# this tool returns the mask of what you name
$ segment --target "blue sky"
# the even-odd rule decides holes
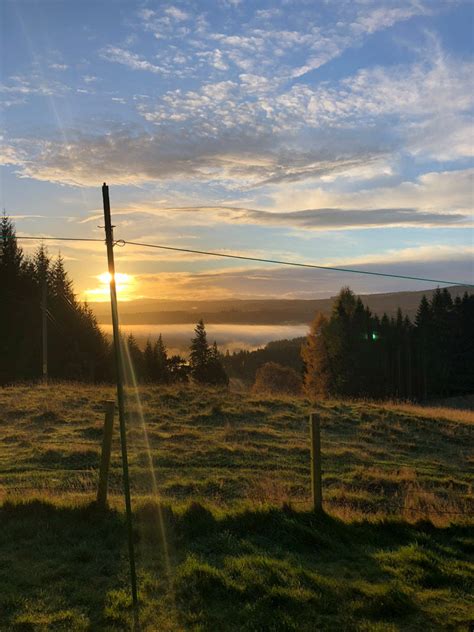
[[[472,182],[473,120],[473,2],[428,0],[376,1],[366,0],[253,2],[242,0],[217,0],[213,2],[64,2],[4,0],[1,5],[1,205],[14,217],[19,234],[101,236],[101,182],[109,182],[117,238],[259,256],[473,282]],[[419,284],[330,273],[309,272],[154,251],[127,246],[117,253],[117,268],[125,274],[123,298],[316,297],[333,294],[347,282],[358,292],[423,289]],[[106,269],[104,247],[81,243],[60,246],[79,293],[92,299],[107,297],[104,285],[97,277]],[[60,244],[48,246],[54,255]]]

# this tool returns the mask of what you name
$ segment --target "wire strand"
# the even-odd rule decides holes
[[[187,253],[238,260],[248,261],[311,269],[341,272],[347,273],[398,279],[468,287],[474,287],[474,283],[468,283],[461,281],[457,281],[437,279],[407,275],[403,275],[374,271],[305,263],[283,260],[254,257],[229,253],[222,253],[211,251],[207,251],[154,244],[119,239],[114,243],[119,246],[128,245],[171,251]],[[20,235],[15,237],[19,239],[61,241],[104,242],[104,239],[94,238],[50,237],[40,237]]]
[[[449,285],[460,285],[474,288],[474,284],[462,282],[418,277],[406,275],[401,275],[371,271],[338,267],[313,264],[253,257],[226,253],[221,253],[182,248],[124,240],[117,240],[121,243],[132,245],[181,252],[234,259],[290,266],[350,273],[403,279],[436,283],[441,283]]]
[[[40,241],[48,240],[51,241],[72,241],[95,242],[100,242],[105,243],[105,239],[97,238],[88,238],[66,237],[53,237],[37,236],[15,235],[14,238],[17,239],[35,240]],[[0,240],[7,241],[3,236]]]

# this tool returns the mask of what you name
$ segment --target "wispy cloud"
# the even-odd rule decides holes
[[[338,287],[349,285],[357,292],[395,291],[409,287],[413,290],[436,287],[436,283],[411,282],[339,272],[286,267],[276,265],[256,266],[251,263],[245,266],[194,273],[186,272],[167,272],[140,274],[134,276],[137,295],[152,298],[158,296],[169,299],[178,299],[184,296],[195,299],[254,298],[311,298],[334,295]],[[421,247],[383,252],[366,257],[311,261],[317,264],[386,273],[445,279],[449,281],[472,282],[472,257],[474,253],[472,248],[438,247]],[[449,261],[451,278],[446,278],[446,266]]]
[[[162,74],[165,70],[163,68],[148,61],[139,55],[131,51],[115,46],[107,46],[100,51],[100,55],[105,60],[118,63],[128,67],[134,70],[148,71],[153,73]]]

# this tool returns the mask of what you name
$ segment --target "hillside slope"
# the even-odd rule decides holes
[[[463,630],[473,617],[472,458],[471,451],[474,414],[470,412],[351,402],[324,402],[315,407],[322,421],[324,487],[328,516],[316,517],[309,509],[308,401],[204,390],[144,387],[139,394],[147,435],[141,422],[139,401],[129,397],[130,458],[143,631],[290,631],[337,630],[372,631]],[[111,482],[111,510],[100,514],[94,506],[104,400],[113,396],[113,388],[62,384],[49,386],[19,386],[0,390],[0,478],[3,504],[0,509],[0,630],[131,630],[131,616],[118,439],[115,433]]]

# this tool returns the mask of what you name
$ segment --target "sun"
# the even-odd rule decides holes
[[[133,276],[125,273],[115,273],[115,278],[117,290],[124,289],[126,286],[131,284]],[[109,286],[111,281],[112,276],[109,272],[105,272],[97,276],[98,280],[103,284]]]
[[[133,275],[122,273],[115,273],[116,288],[119,300],[126,301],[131,300],[135,286],[135,280]],[[85,295],[92,297],[96,301],[107,301],[110,296],[110,286],[111,276],[109,272],[105,272],[95,276],[95,277],[99,282],[99,287],[86,290]]]

